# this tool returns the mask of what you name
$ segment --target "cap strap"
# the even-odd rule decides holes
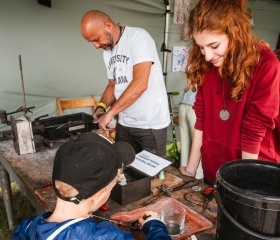
[[[72,197],[71,199],[70,197],[70,201],[78,205],[81,201],[76,197]]]
[[[65,201],[72,202],[76,204],[79,204],[83,198],[82,198],[80,194],[79,194],[74,197],[68,197],[62,196],[56,188],[54,184],[53,183],[53,187],[55,191],[56,196]]]

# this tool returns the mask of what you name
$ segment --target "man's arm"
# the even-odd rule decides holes
[[[105,101],[104,102],[108,107],[107,103],[112,104],[109,110],[104,115],[100,117],[99,122],[99,127],[105,130],[107,125],[109,124],[113,117],[131,105],[141,96],[148,86],[148,82],[152,64],[152,62],[145,62],[137,64],[133,67],[133,79],[126,89],[122,94],[118,100],[114,102],[110,102],[111,91],[113,90],[114,95],[114,84],[112,89],[112,87],[109,83],[101,99],[101,102]]]
[[[115,101],[115,97],[114,93],[115,83],[113,79],[109,79],[108,85],[106,87],[100,100],[100,102],[104,103],[107,107],[111,106]]]
[[[108,84],[105,89],[99,103],[97,108],[95,110],[93,116],[94,121],[99,121],[99,118],[105,113],[106,109],[106,107],[111,105],[115,100],[114,91],[114,87],[115,83],[114,80],[110,79],[109,78]]]

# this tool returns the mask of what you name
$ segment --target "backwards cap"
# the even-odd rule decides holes
[[[116,176],[119,168],[125,167],[133,162],[135,158],[135,152],[132,146],[125,142],[110,143],[109,141],[95,133],[92,132],[79,135],[77,139],[71,139],[60,147],[57,152],[54,160],[52,180],[55,192],[58,197],[64,200],[74,202],[78,204],[82,199],[87,199],[109,184]],[[70,198],[61,195],[55,187],[55,181],[58,180],[72,186],[78,191],[78,195]]]

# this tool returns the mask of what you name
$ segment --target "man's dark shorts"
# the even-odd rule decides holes
[[[118,123],[117,125],[116,132],[116,141],[123,141],[127,142],[132,145],[136,153],[138,153],[144,150],[154,153],[160,156],[166,156],[166,152],[167,132],[167,127],[162,129],[146,129],[136,128],[126,127]]]

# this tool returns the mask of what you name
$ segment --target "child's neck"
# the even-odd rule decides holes
[[[66,221],[72,219],[82,218],[86,218],[88,214],[88,209],[84,209],[84,206],[79,204],[80,205],[76,205],[76,204],[58,199],[56,205],[56,206],[51,216],[45,219],[45,221],[50,222],[61,222]]]

